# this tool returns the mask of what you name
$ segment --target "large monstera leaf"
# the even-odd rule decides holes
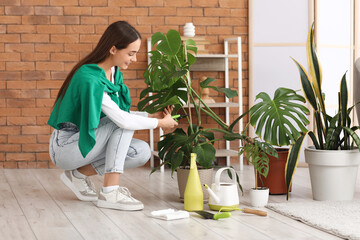
[[[305,114],[309,114],[309,110],[301,104],[305,102],[305,98],[298,94],[293,90],[285,88],[278,88],[274,95],[274,99],[271,99],[269,95],[264,92],[260,93],[256,96],[256,100],[260,99],[262,100],[250,109],[250,123],[255,127],[257,135],[262,137],[263,140],[275,146],[285,146],[295,142],[296,139],[300,137],[301,132],[307,132],[306,126],[309,122]]]
[[[137,107],[141,111],[145,111],[149,113],[153,113],[161,111],[167,106],[174,105],[177,110],[183,103],[187,101],[187,96],[186,85],[181,81],[177,81],[175,84],[168,88],[160,91],[153,91],[151,87],[146,88],[141,92],[140,96],[141,102],[140,100]],[[150,96],[145,96],[151,92],[153,94]]]
[[[157,43],[156,49],[162,52],[163,54],[171,56],[175,56],[178,52],[182,44],[180,34],[175,30],[169,30],[166,35],[160,32],[155,33],[152,37],[152,45],[154,45]]]

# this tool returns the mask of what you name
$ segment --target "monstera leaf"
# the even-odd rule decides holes
[[[213,162],[215,159],[215,153],[216,151],[213,145],[208,142],[214,140],[214,136],[213,132],[210,132],[197,125],[193,125],[192,128],[194,132],[191,131],[189,126],[186,133],[182,128],[178,128],[172,132],[164,135],[162,139],[158,144],[159,154],[159,158],[163,159],[165,163],[169,165],[173,173],[180,165],[185,166],[189,164],[190,156],[191,153],[197,153],[197,163],[204,168],[208,168],[212,167]]]
[[[182,106],[182,102],[187,102],[187,93],[185,85],[182,81],[178,81],[167,89],[164,89],[160,91],[153,91],[151,87],[149,87],[143,90],[140,95],[141,101],[140,100],[137,106],[139,110],[148,112],[149,113],[153,113],[161,111],[167,106],[175,105],[175,110]],[[145,97],[150,91],[152,94],[151,96]]]
[[[255,128],[256,134],[261,137],[265,141],[273,145],[280,146],[288,145],[295,142],[300,136],[300,132],[307,132],[306,126],[309,122],[305,114],[309,114],[309,110],[301,104],[305,102],[305,98],[298,94],[293,90],[285,88],[278,88],[274,95],[274,99],[271,99],[269,95],[264,92],[260,93],[256,96],[256,100],[261,99],[262,101],[253,106],[250,110],[250,122]]]

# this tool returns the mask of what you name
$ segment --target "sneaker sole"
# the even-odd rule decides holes
[[[96,196],[92,197],[88,196],[83,196],[74,186],[70,180],[66,177],[65,173],[62,173],[60,176],[60,178],[65,185],[72,190],[72,191],[76,196],[79,200],[84,201],[97,201],[98,199],[98,197]]]
[[[129,205],[117,203],[111,203],[107,201],[102,200],[98,200],[97,202],[97,206],[101,208],[107,208],[120,210],[129,211],[136,211],[141,210],[144,208],[143,204],[133,205]]]

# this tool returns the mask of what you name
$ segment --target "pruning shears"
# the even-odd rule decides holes
[[[180,120],[181,119],[186,117],[188,115],[184,114],[185,115],[176,114],[178,115],[173,115],[172,118],[176,121]]]

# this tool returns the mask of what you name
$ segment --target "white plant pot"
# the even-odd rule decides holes
[[[266,187],[259,189],[251,188],[249,193],[250,198],[250,202],[251,206],[256,207],[264,207],[268,202],[269,192],[269,188],[264,188]]]
[[[313,199],[322,201],[329,200],[341,201],[344,200],[352,200],[354,195],[358,168],[360,161],[360,153],[358,149],[354,150],[318,150],[313,147],[305,148],[305,161],[309,164],[309,168],[313,198]]]

